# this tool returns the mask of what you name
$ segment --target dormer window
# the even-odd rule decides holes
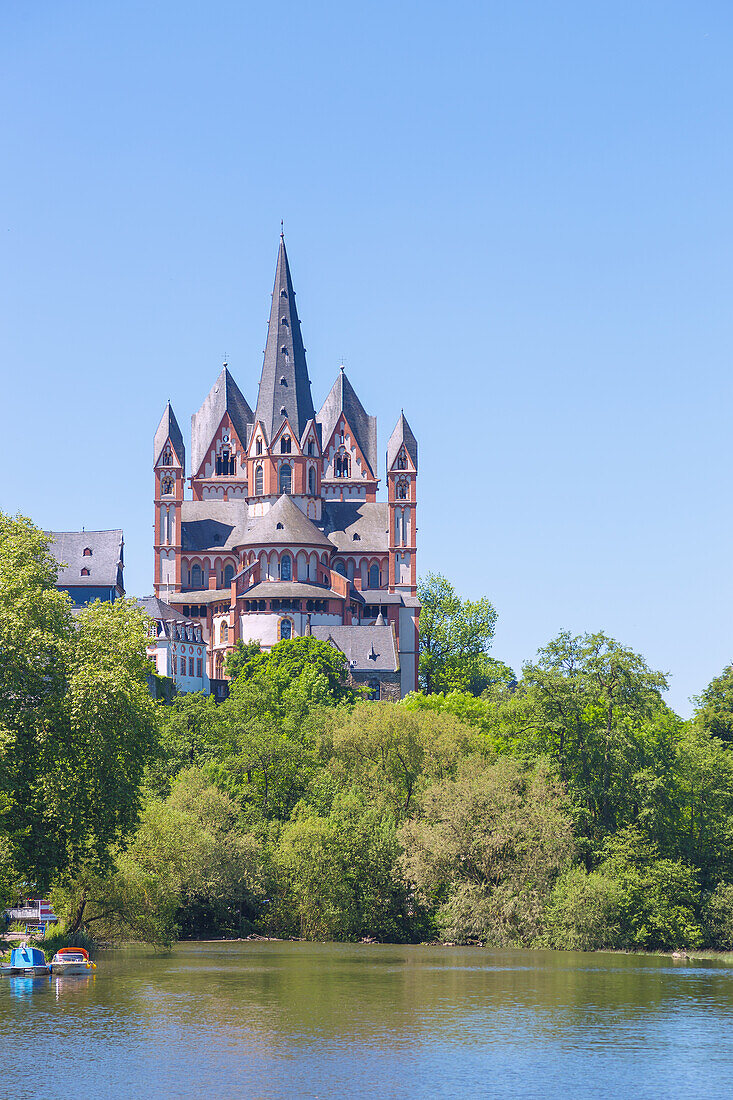
[[[263,447],[261,438],[256,439],[256,455],[261,456]]]
[[[354,532],[353,537],[353,541],[360,541],[360,535],[356,532]]]
[[[83,551],[83,556],[87,557],[91,557],[92,555],[92,549],[89,547],[85,547]]]
[[[287,435],[283,435],[281,442],[281,453],[286,454],[291,453],[291,437]]]
[[[80,574],[82,576],[90,576],[90,570],[85,567],[81,569]]]
[[[280,297],[286,299],[287,299],[287,293],[286,289],[283,288],[280,292]]]
[[[289,358],[289,353],[288,349],[286,345],[281,346],[281,352],[286,359]]]
[[[284,529],[284,525],[280,522],[279,521],[276,525],[276,529],[278,530],[282,530]]]
[[[280,381],[280,385],[286,387],[287,387],[287,380],[285,376],[281,376]]]
[[[287,417],[287,411],[285,406],[280,407],[280,415],[284,417]]]
[[[407,470],[407,458],[404,449],[400,451],[397,460],[397,469],[402,470]]]
[[[281,318],[281,325],[287,328],[289,325],[288,321],[286,317]]]

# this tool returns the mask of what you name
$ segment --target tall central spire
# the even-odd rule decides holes
[[[266,347],[255,415],[255,421],[262,421],[270,442],[286,418],[300,440],[308,421],[315,416],[305,355],[284,239],[281,234]]]

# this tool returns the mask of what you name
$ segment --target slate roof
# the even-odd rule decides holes
[[[223,417],[227,412],[243,447],[248,445],[248,427],[255,420],[252,411],[225,364],[198,412],[192,415],[191,424],[191,472],[193,476],[197,475]]]
[[[192,590],[184,592],[171,592],[167,594],[167,598],[170,603],[192,605],[209,604],[223,602],[230,604],[231,589],[228,587],[223,589],[210,589]]]
[[[264,545],[288,543],[295,543],[326,548],[333,551],[333,544],[300,509],[288,495],[283,494],[265,516],[254,520],[244,536],[242,545]]]
[[[253,586],[241,594],[241,598],[274,599],[280,598],[291,599],[345,599],[342,595],[328,588],[306,582],[264,581]]]
[[[52,540],[49,549],[56,561],[66,565],[59,569],[57,583],[59,587],[118,587],[124,594],[123,579],[123,533],[121,529],[95,531],[45,532]],[[80,571],[85,568],[89,570],[89,576],[82,576]],[[92,551],[92,556],[83,554],[86,547]]]
[[[326,448],[339,417],[343,412],[362,452],[368,463],[373,476],[377,477],[377,418],[367,414],[346,375],[342,366],[339,375],[315,419],[322,425],[322,446]]]
[[[238,546],[300,544],[319,547],[333,551],[334,545],[312,521],[308,519],[289,495],[282,495],[265,516],[249,518],[246,501],[182,501],[181,510],[182,550],[190,552],[209,550],[232,550]]]
[[[214,549],[224,549],[231,550],[242,543],[248,525],[247,512],[247,505],[245,501],[183,501],[181,505],[181,527],[182,549],[186,551],[200,551]]]
[[[403,413],[401,415],[387,445],[387,472],[391,469],[403,442],[417,472],[418,464],[418,451],[417,442]]]
[[[332,642],[346,657],[353,672],[385,671],[397,671],[399,667],[399,660],[395,649],[394,638],[391,627],[387,626],[333,625],[335,626],[312,626],[312,635],[322,640]]]
[[[281,235],[264,359],[254,420],[262,422],[269,444],[286,418],[300,441],[308,420],[315,416],[304,349],[284,239]]]
[[[157,621],[164,622],[172,621],[184,623],[190,622],[191,620],[175,609],[169,604],[153,596],[136,599],[136,603],[143,608],[149,616]]]
[[[343,502],[323,501],[322,506],[322,514],[321,527],[330,540],[342,553],[386,552],[388,548],[388,504],[383,502],[367,502],[361,501]],[[354,534],[359,535],[358,539],[354,539]]]
[[[167,439],[170,439],[182,467],[185,471],[185,448],[182,434],[169,401],[164,412],[155,434],[153,460],[155,465],[158,461]]]

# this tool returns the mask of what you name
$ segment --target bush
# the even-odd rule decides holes
[[[733,950],[733,885],[727,884],[720,884],[708,898],[702,909],[702,921],[704,937],[706,946],[721,950]]]

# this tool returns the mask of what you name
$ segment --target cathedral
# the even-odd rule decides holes
[[[184,439],[169,401],[154,438],[154,592],[185,619],[199,624],[207,649],[208,676],[212,682],[224,680],[224,659],[238,641],[259,641],[265,650],[281,640],[309,634],[330,642],[346,655],[352,683],[367,686],[370,698],[396,699],[417,688],[419,602],[416,587],[416,506],[417,442],[402,412],[386,446],[387,501],[378,501],[379,474],[376,418],[366,413],[342,366],[319,411],[315,410],[286,248],[281,234],[264,360],[254,412],[225,365],[191,423],[190,467],[187,477]]]

